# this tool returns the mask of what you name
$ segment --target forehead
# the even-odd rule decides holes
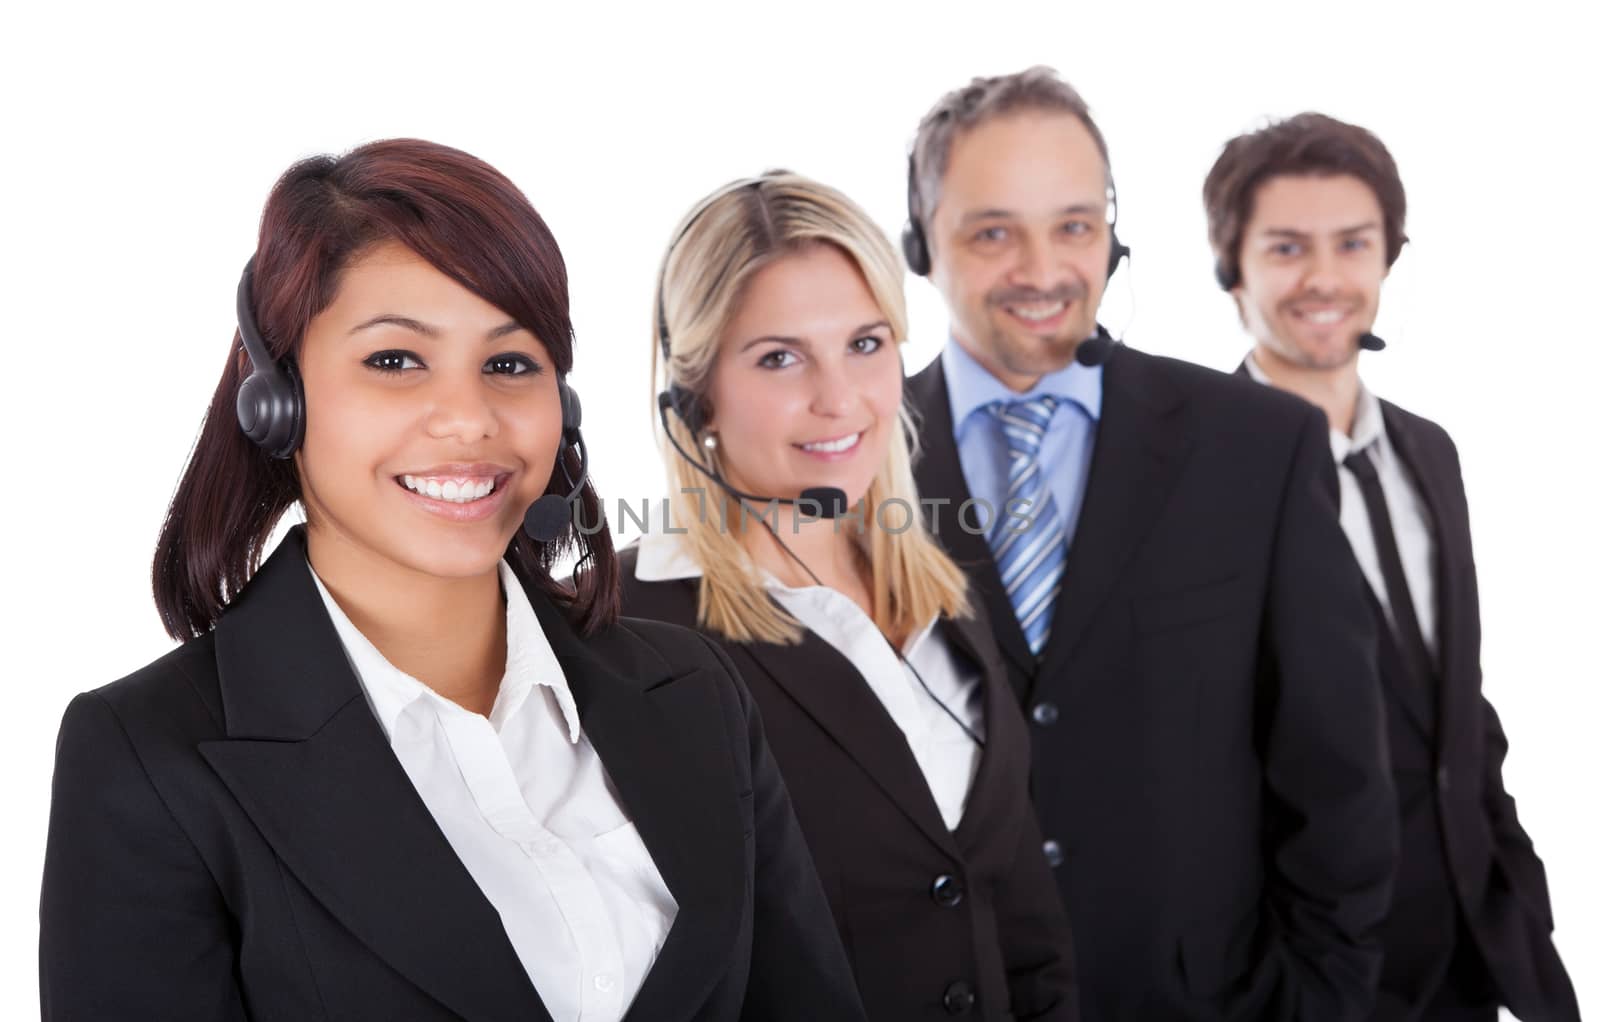
[[[939,199],[940,212],[948,209],[958,214],[977,208],[1027,212],[1055,209],[1081,203],[1104,203],[1107,181],[1105,163],[1091,134],[1081,120],[1069,113],[1056,111],[1027,111],[994,117],[958,135],[953,141]]]
[[[816,243],[779,257],[757,271],[749,280],[729,330],[732,340],[772,334],[800,337],[850,332],[882,316],[868,283],[853,259],[832,244]]]
[[[1251,219],[1246,229],[1247,233],[1277,230],[1290,230],[1309,234],[1337,232],[1365,224],[1382,224],[1382,211],[1376,194],[1366,183],[1352,175],[1283,175],[1270,178],[1256,188]]]

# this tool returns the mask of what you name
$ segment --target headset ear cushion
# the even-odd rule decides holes
[[[581,429],[582,421],[582,414],[581,403],[576,392],[565,379],[558,379],[558,389],[561,406],[563,432]]]
[[[931,259],[923,230],[917,220],[913,219],[907,222],[901,235],[902,251],[911,274],[919,276],[927,276],[931,270]]]
[[[1230,270],[1220,258],[1214,263],[1214,275],[1219,286],[1225,291],[1231,291],[1238,285],[1239,281],[1237,273]]]
[[[703,431],[709,418],[709,408],[707,403],[699,396],[681,385],[673,384],[668,391],[670,403],[674,411],[692,435],[697,436]]]

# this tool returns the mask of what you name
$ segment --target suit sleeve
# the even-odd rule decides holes
[[[95,692],[77,696],[66,710],[58,740],[40,911],[40,986],[42,1019],[46,1022],[74,1022],[193,1018],[243,1022],[247,1017],[236,982],[234,925],[207,867],[156,791],[113,709]]]
[[[1075,1022],[1079,1018],[1078,991],[1071,933],[1056,884],[1042,853],[1043,838],[1030,805],[1025,814],[1012,867],[995,893],[995,912],[1011,1000],[1011,1013],[1016,1019],[1040,1022]]]
[[[1480,695],[1484,728],[1484,774],[1482,781],[1484,807],[1494,841],[1494,857],[1516,894],[1548,933],[1554,929],[1553,912],[1544,865],[1535,851],[1530,837],[1519,822],[1514,800],[1506,790],[1503,779],[1503,763],[1508,751],[1508,742],[1497,714],[1490,703]]]
[[[1337,519],[1337,477],[1328,445],[1326,420],[1320,411],[1309,410],[1287,480],[1272,554],[1264,636],[1262,693],[1269,923],[1279,938],[1265,965],[1279,968],[1276,1015],[1306,1020],[1364,1018],[1371,1009],[1380,965],[1377,929],[1387,911],[1398,857],[1398,828],[1379,684],[1375,624],[1363,599],[1358,567]]]
[[[821,884],[777,765],[767,744],[759,712],[730,659],[715,643],[705,639],[737,695],[740,720],[735,722],[748,738],[754,834],[754,915],[750,971],[741,1018],[753,1022],[810,1022],[818,1019],[867,1022],[855,982]]]

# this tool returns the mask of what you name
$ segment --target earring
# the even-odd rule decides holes
[[[718,446],[718,442],[716,434],[712,433],[708,433],[702,440],[702,445],[708,450],[715,451]]]

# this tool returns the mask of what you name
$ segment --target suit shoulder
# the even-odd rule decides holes
[[[177,647],[131,674],[79,696],[79,700],[90,697],[103,701],[131,733],[168,727],[178,720],[192,721],[205,731],[207,721],[218,736],[222,733],[220,692],[217,683],[214,635],[209,633]]]
[[[1172,387],[1196,405],[1198,409],[1220,415],[1247,417],[1259,421],[1262,415],[1276,421],[1303,426],[1308,418],[1323,417],[1314,405],[1284,390],[1260,384],[1248,377],[1222,372],[1177,358],[1137,352],[1138,357],[1149,361],[1152,371],[1162,375]]]
[[[1436,422],[1416,413],[1412,412],[1385,399],[1380,399],[1380,403],[1385,419],[1407,431],[1409,435],[1434,448],[1446,450],[1454,454],[1455,450],[1454,441],[1443,427]]]

